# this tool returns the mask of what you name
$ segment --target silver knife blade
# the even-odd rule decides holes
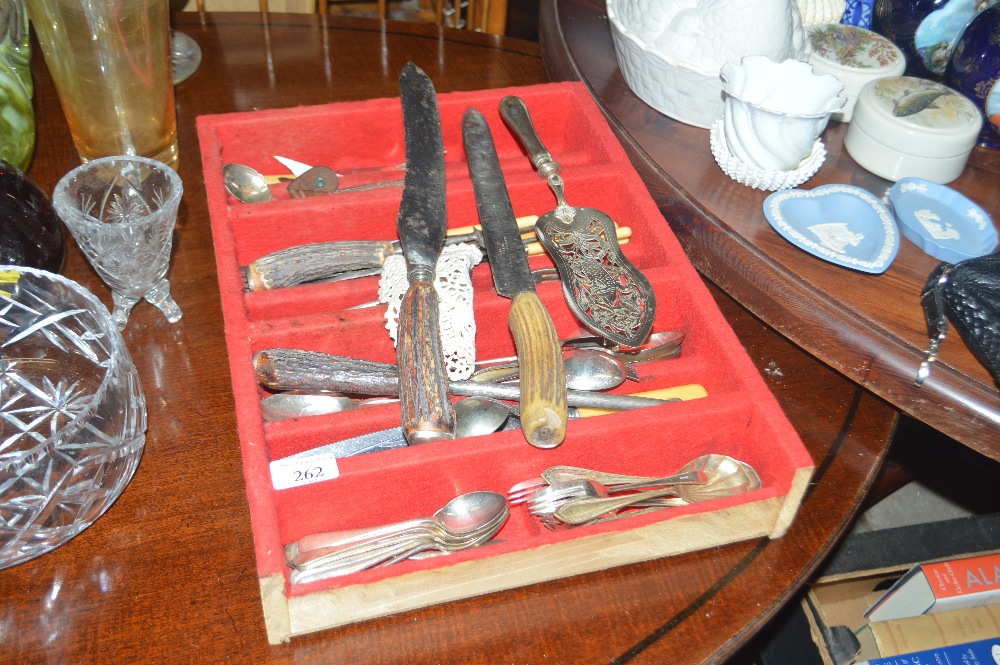
[[[534,291],[534,282],[523,248],[523,244],[488,125],[480,112],[471,107],[467,112],[463,124],[463,136],[466,144],[470,173],[473,183],[487,256],[491,263],[495,288],[499,295],[510,298],[523,291]]]
[[[444,151],[436,93],[432,83],[425,73],[410,61],[404,67],[400,76],[400,87],[405,131],[406,171],[397,222],[397,227],[409,270],[424,266],[433,273],[438,256],[444,245],[447,223]]]
[[[521,246],[520,234],[493,140],[485,117],[477,109],[469,107],[463,117],[463,138],[488,257],[497,293],[512,300],[508,321],[515,341],[521,377],[520,410],[523,430],[527,441],[538,448],[551,448],[560,444],[565,437],[567,413],[566,381],[560,342],[551,318],[536,294],[527,257]]]

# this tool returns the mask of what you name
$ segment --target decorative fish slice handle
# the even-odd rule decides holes
[[[536,132],[526,105],[523,100],[515,96],[505,96],[500,103],[500,111],[501,115],[510,128],[514,131],[525,148],[532,163],[538,171],[540,177],[551,181],[552,176],[557,177],[561,188],[560,165],[552,156],[541,141]]]
[[[557,209],[540,217],[536,223],[536,234],[556,264],[570,308],[586,327],[612,342],[626,347],[637,347],[645,341],[651,331],[655,315],[655,294],[646,276],[623,255],[617,237],[615,223],[607,214],[594,209],[568,206],[564,196],[564,185],[559,166],[538,137],[524,101],[515,96],[507,96],[500,101],[500,112],[505,121],[518,136],[540,176],[546,179],[557,200]]]

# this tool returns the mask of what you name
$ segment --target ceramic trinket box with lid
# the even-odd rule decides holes
[[[870,30],[851,25],[835,24],[825,24],[806,28],[812,46],[809,61],[817,74],[830,74],[838,78],[845,86],[841,94],[847,99],[845,105],[830,116],[833,121],[850,122],[859,91],[868,82],[876,79],[902,75],[905,69],[906,61],[902,51],[886,38]]]
[[[877,175],[893,181],[906,177],[917,177],[943,184],[952,181],[962,173],[982,126],[982,115],[970,100],[958,92],[939,83],[914,77],[903,76],[870,81],[860,92],[845,139],[846,150],[859,165]]]

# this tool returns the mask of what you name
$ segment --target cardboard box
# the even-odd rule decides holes
[[[762,651],[762,665],[783,665],[791,661],[803,665],[847,665],[872,652],[862,650],[862,641],[867,640],[867,648],[871,649],[871,634],[865,634],[865,612],[903,575],[915,564],[995,551],[1000,541],[1000,514],[986,514],[852,534],[842,542],[837,551],[812,581],[798,604],[791,606],[773,628],[773,636]]]
[[[350,239],[393,239],[401,189],[393,188],[293,199],[277,186],[273,203],[241,204],[224,190],[222,165],[240,162],[267,174],[280,172],[272,154],[332,168],[358,183],[357,169],[391,169],[406,161],[399,98],[201,117],[198,123],[246,482],[255,538],[257,565],[269,639],[273,644],[296,635],[433,604],[752,538],[781,536],[794,517],[813,470],[812,460],[698,276],[583,85],[563,83],[439,95],[446,155],[449,228],[479,223],[461,137],[461,116],[470,104],[482,110],[490,123],[516,215],[542,214],[556,207],[554,197],[500,117],[497,104],[504,95],[516,94],[527,102],[542,141],[561,164],[568,203],[600,209],[633,231],[625,255],[649,277],[657,296],[655,331],[681,330],[686,336],[681,357],[636,365],[642,381],[615,390],[625,394],[698,382],[709,391],[704,399],[571,421],[564,444],[552,450],[533,449],[518,430],[340,459],[338,479],[286,490],[274,490],[268,474],[269,461],[340,439],[399,425],[399,405],[367,406],[361,417],[357,411],[272,423],[262,422],[260,401],[267,393],[257,385],[251,361],[256,350],[290,347],[394,363],[395,351],[378,308],[346,309],[376,298],[378,277],[245,293],[239,268],[268,253],[302,243]],[[307,584],[291,584],[281,548],[308,533],[378,525],[431,514],[455,495],[472,490],[503,491],[557,463],[623,473],[665,475],[705,453],[727,453],[754,466],[764,485],[750,493],[575,529],[548,531],[518,507],[493,542],[483,547]],[[511,301],[494,294],[488,263],[473,268],[478,355],[486,359],[515,353],[506,322]],[[582,332],[556,282],[537,287],[562,339]],[[531,258],[532,269],[553,266],[547,255]]]

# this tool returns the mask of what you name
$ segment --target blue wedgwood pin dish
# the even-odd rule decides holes
[[[811,190],[792,189],[775,192],[766,198],[763,205],[764,214],[771,226],[783,237],[797,247],[831,263],[864,272],[879,274],[887,269],[897,254],[899,243],[899,233],[892,214],[878,199],[866,190],[850,185],[832,184],[818,187]]]
[[[979,206],[952,188],[919,178],[908,177],[899,180],[889,191],[889,199],[898,223],[901,234],[934,258],[953,263],[991,253],[998,243],[998,233],[989,215]]]

